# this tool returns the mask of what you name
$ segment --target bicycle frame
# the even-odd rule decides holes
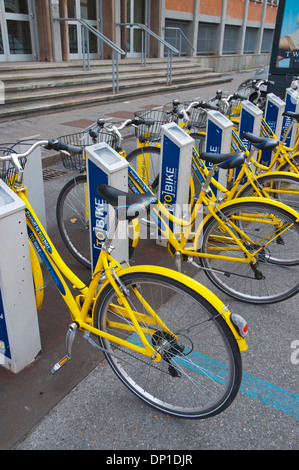
[[[299,141],[299,126],[297,126],[297,130],[295,146],[292,148],[286,146],[285,143],[287,138],[290,134],[295,124],[299,124],[293,119],[291,124],[287,130],[282,141],[276,137],[272,130],[263,117],[262,122],[261,131],[262,135],[268,137],[273,138],[279,140],[278,148],[274,149],[272,154],[272,158],[269,166],[264,165],[258,161],[255,162],[256,167],[262,170],[267,171],[273,169],[275,165],[278,171],[286,162],[290,165],[292,172],[299,174],[299,170],[298,165],[294,164],[292,157],[298,155]]]
[[[69,309],[72,320],[77,328],[86,332],[105,338],[136,352],[149,357],[155,362],[161,361],[161,356],[151,345],[146,338],[144,329],[139,323],[135,314],[132,310],[124,292],[121,277],[126,274],[142,272],[155,273],[174,279],[197,291],[198,283],[191,278],[166,268],[149,266],[122,267],[103,246],[88,288],[64,262],[47,234],[28,200],[26,187],[15,187],[11,189],[22,199],[26,206],[25,211],[28,236],[32,244],[44,263],[58,290]],[[113,288],[118,298],[117,310],[126,311],[126,316],[130,319],[133,325],[118,324],[117,327],[128,332],[137,331],[143,346],[125,340],[94,327],[95,307],[104,290],[110,284]],[[230,319],[230,314],[219,299],[201,284],[201,295],[213,303],[215,307],[223,317],[231,329],[237,341],[241,351],[245,351],[247,347],[246,341],[238,334]],[[149,325],[156,323],[166,332],[175,336],[152,309],[136,289],[135,294],[149,314],[138,312],[138,317]],[[79,290],[81,294],[73,296],[64,278],[72,284],[73,288]],[[55,365],[59,368],[69,361],[70,356],[66,356]],[[90,316],[90,309],[93,310]]]
[[[212,175],[215,170],[215,167],[209,171],[209,178],[205,180],[203,189],[200,193],[197,201],[191,210],[191,214],[188,220],[173,216],[162,203],[158,201],[157,207],[152,209],[150,213],[151,218],[163,236],[173,248],[173,254],[184,255],[190,257],[202,257],[218,259],[242,263],[256,263],[255,256],[262,250],[262,246],[253,253],[249,252],[239,238],[234,234],[234,231],[240,235],[243,241],[253,244],[253,242],[237,225],[230,222],[231,227],[218,215],[219,203],[209,187],[210,182],[213,181]],[[226,256],[208,253],[203,253],[198,250],[200,245],[199,241],[204,226],[211,217],[216,219],[222,228],[224,234],[222,239],[227,241],[228,247],[234,242],[240,251],[244,252],[244,258],[239,258],[231,256]],[[132,192],[145,192],[152,195],[150,190],[132,168],[128,166],[129,174],[129,187]],[[203,218],[195,232],[191,232],[202,205],[207,208],[208,214]],[[273,237],[269,242],[278,237],[278,221],[270,221],[265,214],[261,219],[264,223],[273,223]],[[238,220],[251,221],[252,215],[243,213]],[[180,227],[180,232],[176,235],[172,230],[169,222]],[[234,200],[221,203],[221,209],[228,207],[229,205],[236,204]],[[191,235],[194,239],[192,249],[185,249]],[[243,202],[255,202],[257,198],[247,197],[242,199]],[[283,204],[274,202],[270,199],[266,201],[274,206],[285,207]],[[290,209],[297,220],[298,218],[298,213]],[[282,231],[286,228],[280,227]]]
[[[160,356],[148,342],[125,296],[117,282],[118,277],[128,271],[125,269],[103,249],[99,257],[90,283],[88,287],[71,271],[61,258],[56,249],[43,228],[27,198],[27,189],[24,187],[15,191],[26,205],[25,212],[29,238],[37,252],[40,256],[70,311],[72,319],[80,329],[85,330],[97,336],[101,336],[142,354],[150,356],[155,356],[155,360],[161,360]],[[117,294],[119,301],[127,312],[137,331],[140,337],[144,347],[138,346],[134,344],[100,330],[92,325],[93,315],[90,318],[89,311],[94,304],[95,299],[98,298],[97,289],[104,271],[106,278],[100,291],[100,293],[107,284],[111,284]],[[72,284],[74,288],[80,291],[81,295],[74,297],[64,279],[64,277]],[[155,313],[155,321],[164,329],[169,332],[167,328]],[[84,300],[81,308],[79,301]],[[124,326],[121,328],[127,328],[129,331],[129,327]],[[150,316],[147,321],[150,323]],[[162,267],[160,271],[165,271]]]

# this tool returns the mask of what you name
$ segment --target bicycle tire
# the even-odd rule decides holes
[[[210,258],[200,258],[201,263],[208,278],[223,292],[241,301],[256,304],[266,304],[283,301],[295,295],[299,290],[299,226],[295,216],[287,210],[270,204],[261,198],[256,198],[257,202],[246,202],[239,200],[228,206],[221,209],[221,217],[226,218],[227,223],[235,217],[241,214],[252,214],[251,220],[243,224],[242,229],[246,235],[250,236],[253,243],[243,242],[247,247],[248,251],[256,252],[259,248],[263,247],[256,256],[257,262],[255,266],[248,263],[234,262]],[[207,221],[203,228],[201,251],[206,254],[219,249],[219,254],[240,257],[244,257],[244,253],[231,240],[223,239],[223,233],[218,226],[218,222],[214,217]],[[274,227],[266,222],[269,215],[277,217],[277,221],[287,224],[290,228],[284,231],[281,236],[271,241]],[[234,222],[240,226],[241,222]]]
[[[56,217],[59,231],[64,243],[70,252],[80,263],[89,268],[91,267],[90,243],[89,236],[89,223],[88,214],[86,206],[86,186],[87,179],[85,174],[81,174],[69,180],[61,190],[57,200],[56,209]]]
[[[286,163],[279,167],[279,171],[284,171],[291,172],[293,174],[297,174],[299,173],[294,172],[293,168],[291,166],[287,161]],[[295,162],[297,166],[297,172],[299,171],[299,154],[295,154],[297,155],[292,156],[292,158]]]
[[[145,184],[151,189],[154,194],[158,195],[159,185],[160,163],[160,158],[161,152],[159,147],[150,146],[146,146],[133,150],[126,158],[129,163],[132,167],[137,173]]]
[[[277,174],[273,174],[263,175],[256,177],[259,185],[265,190],[267,194],[270,198],[278,201],[291,207],[298,212],[299,208],[299,175],[293,174]],[[238,195],[239,198],[246,197],[254,197],[258,196],[253,186],[249,183],[243,187]]]
[[[177,343],[172,336],[162,331],[159,326],[151,323],[150,328],[143,323],[145,334],[152,345],[160,346],[161,361],[153,362],[151,358],[116,345],[111,341],[102,337],[99,338],[101,346],[106,349],[105,354],[107,361],[119,378],[132,392],[149,405],[172,416],[187,418],[207,418],[221,412],[230,405],[238,392],[242,375],[242,365],[240,352],[236,340],[226,322],[212,304],[200,295],[200,290],[193,290],[181,282],[156,273],[136,272],[121,276],[122,283],[131,291],[127,298],[135,312],[139,312],[136,317],[141,323],[140,313],[145,313],[145,304],[136,298],[135,289],[142,295],[166,325],[178,338]],[[118,309],[117,294],[109,283],[103,291],[95,307],[94,326],[118,336],[122,334],[125,339],[138,343],[139,336],[135,333],[112,327],[111,320],[121,323],[128,321]]]
[[[58,197],[56,207],[56,216],[58,228],[63,241],[69,251],[80,263],[86,267],[91,268],[90,238],[89,231],[89,226],[88,209],[86,209],[87,200],[86,197],[86,190],[87,178],[86,174],[81,174],[70,180],[62,189]],[[132,257],[134,250],[134,228],[129,234],[129,258]]]

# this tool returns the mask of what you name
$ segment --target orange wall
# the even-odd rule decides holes
[[[165,4],[165,8],[171,10],[187,12],[189,13],[193,13],[193,0],[166,0]]]
[[[222,5],[222,1],[216,0],[200,0],[199,13],[202,14],[210,15],[219,17],[221,15]]]
[[[227,4],[226,17],[229,18],[239,19],[243,19],[244,8],[245,4],[244,0],[228,0]]]
[[[263,4],[261,3],[249,2],[248,13],[248,17],[246,18],[250,21],[261,21],[262,17]]]
[[[200,0],[199,5],[199,13],[205,15],[217,16],[217,17],[221,16],[222,4],[222,0]],[[243,19],[244,8],[245,4],[245,0],[228,0],[227,5],[226,18]],[[166,0],[166,9],[191,13],[193,13],[193,0]],[[250,1],[248,8],[248,21],[261,21],[262,15],[263,3],[255,2]],[[275,24],[277,13],[277,6],[267,5],[265,23]]]
[[[276,22],[276,20],[278,8],[274,6],[270,5],[268,5],[267,8],[265,20],[266,23],[275,24]]]

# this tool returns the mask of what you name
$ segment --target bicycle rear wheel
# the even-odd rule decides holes
[[[236,341],[226,322],[213,305],[200,295],[200,291],[195,291],[175,280],[159,274],[142,272],[126,274],[120,278],[130,292],[127,299],[150,344],[158,349],[162,357],[161,362],[153,362],[151,358],[124,348],[104,338],[100,338],[101,346],[106,349],[105,355],[108,362],[121,381],[136,395],[148,404],[161,411],[174,416],[188,418],[206,418],[221,412],[233,401],[239,389],[242,373],[241,355]],[[140,341],[139,335],[134,331],[133,323],[125,316],[112,285],[108,285],[104,290],[95,308],[95,327],[139,345]],[[157,324],[151,308],[166,325],[172,334],[167,333]],[[122,324],[130,325],[132,331],[119,328]],[[145,315],[152,317],[150,322],[145,320]]]
[[[280,207],[271,205],[261,198],[256,198],[257,202],[244,202],[240,200],[232,205],[221,209],[221,217],[226,218],[226,223],[245,246],[249,252],[255,253],[256,264],[240,262],[245,258],[245,254],[229,235],[223,231],[217,220],[213,218],[208,220],[203,229],[202,247],[200,251],[214,255],[235,257],[236,261],[231,261],[212,258],[200,258],[200,262],[205,269],[205,274],[220,290],[242,301],[259,304],[264,304],[282,301],[291,297],[299,291],[299,226],[294,215]],[[232,228],[233,223],[238,229]],[[238,234],[237,230],[243,231]]]

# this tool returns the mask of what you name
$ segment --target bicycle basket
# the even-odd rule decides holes
[[[157,109],[153,108],[155,109],[145,110],[139,111],[134,113],[134,116],[146,119],[151,118],[154,122],[154,124],[149,126],[149,125],[142,124],[136,127],[135,132],[136,137],[138,138],[141,143],[150,142],[158,142],[161,138],[161,126],[172,121],[172,116],[162,109]]]
[[[97,137],[93,139],[89,136],[88,131],[85,130],[80,132],[61,136],[57,139],[64,143],[81,147],[85,147],[88,145],[93,145],[94,143],[105,142],[110,146],[115,147],[116,137],[112,134],[105,132],[102,130],[99,131]],[[73,154],[68,155],[62,152],[61,155],[63,166],[68,169],[81,172],[85,171],[85,158],[83,154]]]
[[[241,112],[241,106],[242,100],[238,98],[230,101],[229,106],[227,113],[227,115],[229,118],[234,117],[239,117]]]
[[[207,111],[203,109],[199,108],[191,108],[190,113],[190,128],[192,128],[198,130],[203,130],[206,128],[207,120]]]
[[[1,179],[10,187],[12,187],[14,182],[15,182],[17,175],[17,171],[11,161],[1,161],[0,164],[0,179]],[[14,151],[8,148],[0,148],[0,155],[3,156],[7,155],[14,152],[15,153]],[[19,159],[22,169],[24,169],[27,161],[26,157]]]

